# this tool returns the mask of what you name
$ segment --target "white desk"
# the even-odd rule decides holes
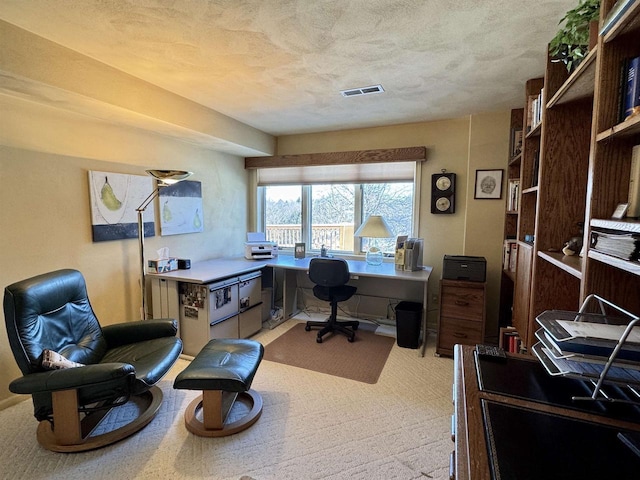
[[[194,263],[190,270],[181,270],[160,274],[147,274],[150,279],[162,279],[166,281],[171,281],[168,290],[168,298],[162,299],[153,299],[154,313],[157,307],[160,311],[167,311],[161,304],[168,305],[168,316],[179,318],[178,313],[177,282],[181,282],[205,284],[269,267],[276,269],[282,269],[284,273],[283,294],[283,310],[284,318],[289,318],[298,312],[297,303],[297,274],[302,271],[307,271],[311,257],[296,259],[290,255],[281,255],[274,259],[256,260],[248,260],[243,258],[217,259]],[[426,346],[428,299],[428,282],[432,268],[426,267],[422,270],[412,272],[396,271],[394,263],[384,263],[378,266],[369,265],[365,261],[353,260],[347,260],[352,278],[356,281],[359,277],[392,281],[393,284],[405,282],[416,283],[421,287],[423,308],[422,321],[423,341],[420,354],[424,356]],[[417,297],[412,301],[421,301]]]

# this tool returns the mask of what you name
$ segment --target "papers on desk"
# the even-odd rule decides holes
[[[640,378],[640,345],[636,326],[640,321],[640,316],[633,314],[597,295],[591,294],[584,300],[579,312],[570,312],[557,310],[548,310],[539,315],[535,320],[543,327],[535,333],[539,342],[530,348],[549,374],[579,379],[587,389],[593,392],[588,396],[573,396],[571,400],[618,402],[640,406],[639,396]],[[611,388],[604,389],[606,384],[614,384],[616,388]],[[601,313],[587,313],[594,310]]]
[[[578,322],[562,320],[557,320],[557,324],[565,330],[569,338],[578,338],[602,340],[610,340],[616,342],[620,339],[627,325],[612,325],[583,322]],[[640,344],[640,327],[634,327],[625,341]]]
[[[536,343],[533,347],[534,352],[551,375],[571,376],[586,379],[598,380],[604,369],[606,362],[600,362],[583,357],[576,356],[567,358],[562,358],[554,357],[552,351],[540,343]],[[614,363],[607,373],[607,382],[614,383],[625,385],[632,384],[640,384],[640,369],[618,366],[618,363]]]
[[[539,343],[533,346],[533,351],[551,375],[567,375],[585,379],[597,380],[601,375],[614,350],[618,344],[627,326],[605,323],[597,323],[586,321],[572,321],[572,319],[584,320],[584,315],[574,312],[546,311],[536,319],[542,328],[535,333]],[[622,384],[640,384],[640,327],[633,327],[627,338],[616,355],[606,376],[608,382]],[[587,314],[592,319],[603,321],[604,316]]]
[[[557,350],[598,357],[609,357],[618,343],[626,328],[626,323],[622,319],[610,318],[605,319],[608,323],[603,323],[604,317],[600,315],[588,314],[579,314],[571,312],[551,310],[542,313],[536,319],[547,334],[548,341],[554,344]],[[628,360],[640,362],[640,327],[634,327],[624,343],[617,356],[621,360]]]

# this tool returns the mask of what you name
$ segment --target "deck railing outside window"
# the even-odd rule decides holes
[[[354,249],[354,228],[352,224],[321,224],[312,226],[311,239],[311,247],[307,246],[307,250],[319,250],[323,244],[330,250],[341,251],[348,251],[352,252]],[[302,242],[300,225],[296,224],[288,225],[282,224],[280,225],[267,225],[266,230],[266,236],[267,240],[276,242],[279,247],[294,247],[295,243]]]

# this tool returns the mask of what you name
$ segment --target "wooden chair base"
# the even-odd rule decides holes
[[[147,425],[156,415],[162,402],[163,394],[159,387],[155,386],[135,398],[140,400],[142,411],[133,421],[113,430],[94,436],[90,435],[112,409],[107,409],[82,416],[78,411],[77,394],[75,390],[56,392],[52,393],[53,405],[53,425],[48,421],[40,421],[37,431],[37,438],[42,447],[50,451],[69,453],[86,451],[103,447],[119,441],[137,432]]]
[[[219,437],[231,435],[246,429],[255,423],[259,418],[262,412],[263,404],[261,394],[251,389],[245,392],[225,392],[218,390],[206,390],[189,404],[184,413],[186,427],[192,434],[208,437]],[[242,401],[251,406],[250,410],[245,416],[231,423],[226,423],[227,417],[236,401]],[[197,417],[197,412],[202,408],[202,422]]]

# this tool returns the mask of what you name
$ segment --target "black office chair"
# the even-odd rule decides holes
[[[357,288],[346,284],[350,278],[348,263],[344,259],[316,257],[311,259],[309,267],[309,279],[316,284],[313,289],[314,295],[319,299],[330,302],[331,308],[331,315],[325,322],[311,321],[306,322],[305,330],[310,331],[312,327],[321,327],[317,334],[317,342],[322,344],[322,337],[326,334],[332,332],[339,332],[347,335],[349,343],[355,341],[355,332],[359,325],[359,321],[337,321],[337,302],[346,301],[356,293]]]

